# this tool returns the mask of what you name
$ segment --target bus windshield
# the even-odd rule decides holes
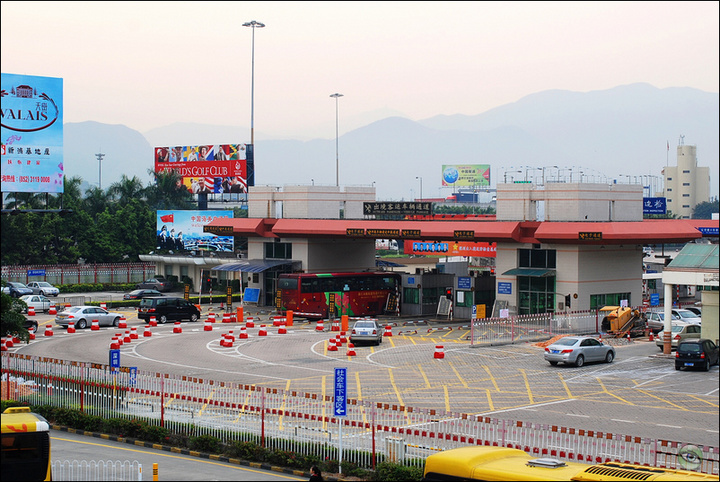
[[[49,425],[44,418],[30,411],[28,407],[10,407],[2,415],[2,432],[1,436],[2,448],[2,460],[1,465],[3,481],[36,481],[51,480],[50,440]]]

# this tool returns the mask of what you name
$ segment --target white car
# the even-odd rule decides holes
[[[701,317],[695,313],[689,310],[685,309],[672,309],[672,314],[678,317],[680,321],[687,323],[701,324]]]
[[[35,312],[48,312],[52,303],[54,303],[50,299],[43,295],[25,295],[19,298],[28,306],[33,308]]]
[[[35,281],[27,283],[27,287],[33,290],[33,294],[38,294],[46,296],[52,296],[57,297],[59,294],[59,289],[53,286],[49,283],[44,281]]]

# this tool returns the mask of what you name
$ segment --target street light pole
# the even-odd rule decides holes
[[[343,96],[343,94],[335,93],[330,95],[331,98],[335,98],[336,104],[336,186],[339,187],[339,161],[338,140],[339,136],[338,123],[338,112],[339,114],[338,105],[338,99]]]
[[[252,39],[251,62],[251,137],[250,144],[254,146],[254,32],[255,28],[261,28],[265,27],[265,24],[253,20],[253,21],[244,23],[243,26],[252,28]]]
[[[416,176],[416,179],[419,179],[420,183],[420,200],[422,203],[423,198],[422,183],[422,177],[420,176]]]
[[[103,153],[98,153],[94,155],[97,157],[99,169],[99,188],[102,189],[101,178],[101,162],[103,158],[106,155]]]

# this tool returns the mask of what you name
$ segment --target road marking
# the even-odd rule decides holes
[[[661,424],[655,424],[660,427],[673,428],[678,429],[682,428],[681,426],[677,426]]]
[[[451,412],[449,397],[447,385],[443,385],[444,392],[445,408],[446,412]]]
[[[526,372],[523,368],[518,370],[522,373],[522,375],[528,395],[528,400],[531,405],[534,404],[534,400],[532,395],[532,391],[529,385],[529,383]]]
[[[417,364],[418,368],[425,382],[426,386],[426,388],[431,388],[431,385],[423,369],[421,364]]]
[[[611,421],[614,421],[626,423],[637,423],[634,421],[619,419],[611,419]]]
[[[527,406],[523,406],[506,409],[494,411],[475,414],[477,416],[483,416],[519,410],[523,410],[530,407],[529,405]],[[532,407],[538,407],[568,402],[571,401],[575,401],[575,399],[567,399],[565,400],[561,400],[539,404],[532,405]]]
[[[388,369],[389,376],[389,380],[395,392],[399,402],[401,406],[404,406],[403,400],[399,390],[396,385],[394,379],[393,373],[392,372],[392,368]]]
[[[600,385],[604,393],[605,393],[621,401],[630,405],[635,405],[635,404],[609,392],[603,383],[601,379],[597,378],[596,379],[597,381]]]
[[[469,387],[463,378],[451,362],[448,362],[448,364],[451,368],[464,387],[467,389],[469,389]]]
[[[570,416],[582,418],[590,418],[590,416],[589,415],[575,414],[569,413],[564,414],[567,416]]]

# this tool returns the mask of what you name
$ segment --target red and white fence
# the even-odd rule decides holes
[[[343,460],[368,468],[383,460],[422,467],[427,456],[438,451],[470,445],[487,445],[519,448],[533,455],[585,462],[615,461],[670,468],[681,468],[683,443],[678,442],[499,419],[431,409],[418,409],[398,405],[351,399],[347,399],[347,417],[337,418],[333,415],[333,397],[287,390],[275,389],[123,368],[115,373],[106,365],[66,361],[4,352],[2,356],[2,398],[58,406],[74,406],[87,413],[108,418],[143,419],[150,423],[193,435],[211,435],[226,441],[252,441],[269,448],[338,459],[339,434],[342,434]],[[718,447],[693,446],[701,464],[693,470],[718,475],[720,455]]]
[[[506,343],[545,340],[552,336],[560,334],[581,334],[598,333],[600,328],[597,311],[583,311],[581,312],[555,313],[547,313],[524,315],[516,315],[505,318],[487,318],[472,321],[469,337],[471,344]]]

